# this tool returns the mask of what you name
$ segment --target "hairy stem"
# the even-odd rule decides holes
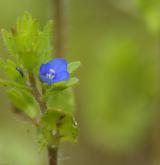
[[[29,77],[30,84],[32,91],[31,90],[32,94],[35,98],[39,104],[41,111],[42,115],[47,109],[46,105],[41,96],[41,95],[38,90],[36,86],[36,83],[34,75],[31,73],[30,72]],[[57,157],[58,145],[58,141],[59,137],[57,136],[58,130],[56,132],[56,136],[57,142],[56,146],[51,146],[53,145],[48,146],[48,161],[49,165],[56,165],[58,164]],[[57,125],[57,129],[58,127],[59,122]]]
[[[55,143],[53,147],[52,146],[48,146],[48,155],[49,165],[58,165],[58,149],[60,137],[59,130],[59,128],[61,124],[62,119],[66,116],[62,115],[58,120],[56,124],[56,130],[54,131],[56,131],[54,136],[55,140],[55,142],[53,143]]]
[[[48,155],[49,161],[49,165],[57,165],[58,163],[57,156],[58,158],[58,152],[57,148],[54,148],[50,146],[48,148]]]
[[[44,113],[45,112],[47,108],[45,103],[42,98],[41,95],[38,90],[36,86],[36,83],[34,75],[31,73],[30,72],[29,77],[30,85],[32,90],[33,91],[31,91],[33,96],[34,96],[38,103],[40,107],[41,111],[41,113]]]

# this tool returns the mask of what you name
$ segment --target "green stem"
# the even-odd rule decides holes
[[[58,149],[60,137],[59,130],[59,128],[61,124],[62,119],[66,116],[62,115],[58,120],[56,124],[56,132],[54,136],[55,140],[53,147],[52,145],[48,146],[48,153],[49,165],[58,165]]]
[[[42,115],[46,110],[47,108],[45,103],[42,98],[41,95],[38,90],[36,85],[36,81],[34,75],[31,73],[30,72],[29,77],[30,85],[32,90],[31,91],[33,96],[34,96],[38,103],[40,107]]]
[[[33,74],[31,73],[30,72],[29,77],[30,84],[32,91],[32,93],[35,98],[39,104],[41,111],[42,115],[47,109],[46,104],[43,100],[40,93],[39,92],[37,88],[35,79]],[[48,151],[48,159],[49,165],[57,165],[58,163],[57,158],[58,144],[56,147],[51,145],[47,147]],[[59,139],[59,137],[57,137],[58,130],[57,132],[56,130],[56,139]],[[57,127],[58,129],[58,125],[57,123]]]

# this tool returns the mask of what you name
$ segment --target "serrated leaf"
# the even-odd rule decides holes
[[[41,63],[45,62],[49,58],[49,54],[51,50],[49,42],[50,33],[52,28],[52,22],[50,21],[47,23],[43,30],[40,30],[38,21],[32,18],[31,14],[30,14],[26,12],[25,14],[17,19],[17,24],[16,28],[13,33],[11,32],[7,32],[6,30],[2,30],[3,39],[6,47],[10,53],[16,56],[16,60],[19,64],[23,64],[24,67],[29,70],[33,72],[35,72]]]
[[[23,65],[28,69],[29,69],[33,70],[38,64],[39,58],[37,58],[37,50],[35,50],[37,46],[38,40],[39,31],[39,27],[38,22],[34,19],[32,17],[29,13],[25,13],[23,16],[18,18],[17,25],[17,33],[14,35],[15,39],[16,46],[18,50],[19,58]]]
[[[8,78],[11,80],[13,80],[17,82],[17,83],[24,84],[25,78],[24,80],[24,76],[23,78],[22,75],[18,72],[16,68],[17,68],[16,64],[12,61],[8,59],[5,64],[4,67],[5,74],[7,77]]]
[[[19,89],[17,88],[25,90],[30,90],[30,87],[24,85],[11,81],[4,80],[0,79],[0,87],[11,87],[15,88]]]
[[[64,113],[66,113],[73,114],[75,109],[75,105],[73,92],[71,88],[66,88],[68,89],[63,90],[60,92],[51,93],[48,95],[47,100],[46,99],[48,109],[53,109],[53,108],[58,111],[60,111]]]
[[[39,32],[39,37],[37,45],[37,50],[40,57],[41,64],[42,63],[43,63],[47,62],[49,58],[48,54],[50,54],[51,50],[50,43],[49,45],[50,41],[49,39],[52,31],[53,21],[50,20],[45,26],[42,32]]]
[[[17,68],[16,70],[17,66],[12,60],[8,59],[6,60],[8,61],[4,61],[3,59],[0,59],[0,67],[3,72],[5,76],[6,77],[11,80],[13,80],[19,83],[24,83],[24,80],[20,74],[17,70]]]
[[[3,28],[1,32],[2,32],[3,43],[4,41],[5,46],[8,50],[10,54],[16,56],[17,53],[16,48],[16,47],[13,36],[12,36],[11,32],[8,32],[4,29]]]
[[[78,62],[73,62],[69,63],[67,69],[70,74],[74,72],[80,67],[81,63],[82,62],[76,61]]]
[[[23,112],[27,114],[28,116],[32,118],[36,118],[39,113],[39,108],[38,104],[35,99],[30,93],[23,90],[19,90],[12,88],[12,89],[7,91],[7,93],[12,103],[18,110]]]

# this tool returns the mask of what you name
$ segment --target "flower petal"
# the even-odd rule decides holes
[[[39,75],[41,81],[47,84],[51,84],[54,83],[54,79],[50,79],[48,78],[44,75]]]
[[[69,73],[66,71],[62,71],[64,72],[60,72],[56,74],[54,79],[54,83],[57,82],[59,82],[67,80],[69,77]]]
[[[65,59],[60,58],[56,58],[48,62],[48,63],[51,67],[52,68],[54,69],[56,73],[62,72],[63,71],[67,71],[67,61],[63,60]]]
[[[40,67],[39,72],[39,74],[45,74],[46,72],[46,64],[42,64]]]
[[[41,65],[39,70],[39,74],[44,74],[48,72],[51,67],[51,65],[47,63],[48,64],[43,64]]]

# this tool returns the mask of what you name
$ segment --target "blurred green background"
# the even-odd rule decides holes
[[[67,27],[67,50],[66,57],[69,61],[80,60],[83,65],[79,70],[78,75],[80,79],[80,84],[75,87],[75,91],[77,104],[77,112],[76,117],[79,124],[79,141],[77,145],[69,144],[62,144],[59,154],[59,159],[60,165],[124,165],[160,165],[160,87],[159,89],[160,80],[160,0],[123,0],[119,1],[115,0],[65,0],[66,7]],[[0,101],[0,165],[45,165],[46,161],[46,151],[39,153],[38,146],[36,140],[36,130],[31,124],[24,121],[11,112],[9,103],[2,89],[1,88]],[[48,19],[53,19],[54,7],[52,0],[0,0],[0,28],[11,28],[15,23],[18,15],[22,15],[25,11],[29,11],[43,26]],[[0,38],[0,56],[6,57],[6,51]]]

